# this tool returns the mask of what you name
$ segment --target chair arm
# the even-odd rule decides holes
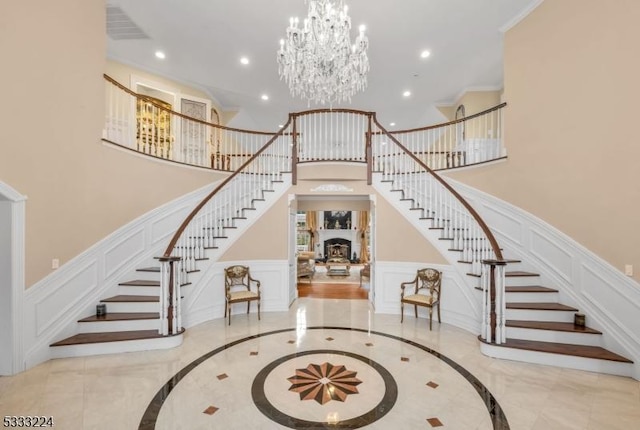
[[[401,283],[400,288],[401,286],[402,293],[401,291],[401,296],[405,295],[404,294],[405,287],[408,285],[412,285],[417,286],[418,279],[417,274],[415,278],[413,281],[405,282]]]
[[[255,285],[256,284],[258,292],[259,292],[261,285],[260,281],[252,278],[249,275],[249,285],[250,287],[252,281]]]

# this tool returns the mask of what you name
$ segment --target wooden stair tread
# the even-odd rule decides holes
[[[152,272],[159,273],[160,271],[160,267],[158,266],[156,267],[148,267],[137,269],[137,271],[144,272]]]
[[[549,342],[524,340],[520,339],[509,339],[504,343],[496,346],[557,354],[612,361],[629,363],[633,363],[631,360],[598,346],[593,346],[569,344]]]
[[[78,322],[87,322],[110,321],[138,320],[149,319],[159,319],[159,313],[150,312],[146,313],[116,313],[112,312],[102,316],[93,315],[82,319],[78,320]]]
[[[603,334],[599,331],[588,327],[575,325],[573,322],[562,322],[540,321],[510,320],[506,320],[506,327],[522,328],[546,330],[580,333],[599,334],[597,335]]]
[[[521,271],[506,271],[505,274],[506,277],[533,277],[540,276],[539,274],[531,272]]]
[[[139,330],[135,331],[122,331],[110,332],[88,333],[81,333],[51,344],[50,346],[58,346],[77,345],[97,343],[112,342],[139,340],[143,340],[168,337],[159,334],[157,330]]]
[[[133,295],[118,295],[112,297],[100,300],[103,302],[159,302],[159,296]]]
[[[578,311],[578,309],[565,305],[559,303],[545,302],[525,302],[521,303],[517,302],[506,302],[506,308],[509,309],[542,310],[563,311]]]
[[[124,286],[140,286],[159,287],[160,285],[160,281],[152,280],[130,280],[132,281],[127,281],[120,283],[119,284],[119,285]]]
[[[531,285],[529,286],[506,286],[505,291],[508,292],[520,293],[524,292],[547,293],[558,292],[558,290],[551,288],[541,286]]]

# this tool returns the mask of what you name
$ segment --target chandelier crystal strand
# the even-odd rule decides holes
[[[367,54],[368,40],[364,33],[365,27],[360,25],[359,34],[352,46],[350,38],[351,20],[348,14],[348,8],[342,0],[309,0],[309,9],[308,16],[299,28],[299,18],[290,18],[285,39],[281,39],[277,57],[280,78],[287,82],[292,96],[323,104],[327,103],[332,104],[350,100],[356,92],[366,89],[369,64]]]

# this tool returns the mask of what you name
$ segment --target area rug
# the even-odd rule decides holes
[[[349,274],[345,276],[331,276],[327,275],[327,271],[325,266],[316,265],[316,270],[312,282],[315,283],[329,283],[352,284],[360,284],[360,278],[359,274],[361,269],[362,269],[363,265],[352,265],[349,271]],[[368,279],[366,278],[363,280],[368,281]]]

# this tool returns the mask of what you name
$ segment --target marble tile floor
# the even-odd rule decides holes
[[[581,429],[627,430],[640,428],[640,382],[627,378],[493,359],[480,354],[476,336],[450,325],[435,323],[431,333],[425,320],[406,315],[402,325],[398,315],[375,314],[367,301],[298,299],[286,313],[263,313],[261,322],[253,315],[235,314],[229,327],[222,318],[188,329],[182,346],[169,350],[51,360],[14,377],[0,377],[0,416],[51,416],[58,429],[277,429],[281,428],[462,429],[503,429],[526,430]],[[503,411],[503,421],[495,418]]]

